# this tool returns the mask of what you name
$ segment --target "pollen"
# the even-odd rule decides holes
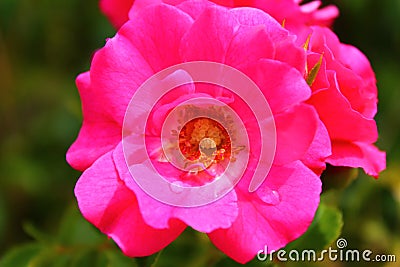
[[[185,157],[187,159],[191,161],[198,160],[207,166],[211,163],[217,163],[225,158],[229,158],[231,147],[231,141],[229,135],[222,125],[215,120],[201,117],[202,118],[196,118],[186,123],[182,128],[179,134],[179,147],[181,152]]]

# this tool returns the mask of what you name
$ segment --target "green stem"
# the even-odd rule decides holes
[[[153,262],[150,266],[151,267],[156,267],[156,266],[161,255],[163,251],[164,250],[160,250],[157,254]]]

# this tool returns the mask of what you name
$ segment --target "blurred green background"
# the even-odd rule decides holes
[[[0,266],[40,266],[146,266],[153,262],[157,256],[133,260],[123,256],[113,243],[82,219],[76,207],[73,189],[79,173],[71,169],[65,161],[65,152],[76,137],[81,123],[80,101],[74,82],[76,75],[88,69],[93,52],[104,45],[106,38],[112,36],[115,32],[98,8],[98,1],[62,0],[0,0],[0,117],[0,245]],[[324,193],[323,202],[330,206],[337,206],[343,214],[343,231],[340,236],[346,238],[350,248],[367,249],[384,254],[397,254],[397,265],[400,261],[400,56],[400,0],[331,0],[323,3],[334,3],[341,9],[341,15],[335,24],[334,29],[342,41],[357,46],[368,56],[376,72],[379,90],[379,112],[376,118],[380,132],[379,148],[387,151],[388,167],[377,181],[361,173],[346,189],[330,189]],[[235,266],[234,262],[227,258],[210,244],[205,235],[188,230],[159,255],[157,266]],[[326,262],[323,266],[356,266],[360,263]],[[266,266],[271,263],[252,261],[249,266]],[[374,266],[399,266],[392,263],[375,263]],[[279,266],[296,265],[279,263]],[[319,264],[302,263],[303,266]],[[335,176],[339,178],[345,173],[340,173]]]

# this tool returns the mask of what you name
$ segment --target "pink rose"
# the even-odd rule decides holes
[[[377,109],[377,92],[375,76],[368,60],[357,48],[340,43],[334,33],[327,28],[317,26],[330,26],[333,20],[338,14],[337,7],[329,6],[319,9],[321,1],[313,1],[299,6],[302,1],[296,0],[279,0],[274,1],[254,0],[237,0],[225,1],[213,0],[212,2],[229,7],[246,6],[258,8],[266,12],[273,17],[287,29],[297,36],[296,43],[301,46],[311,37],[307,59],[310,70],[319,61],[321,53],[323,58],[322,65],[316,80],[312,86],[313,96],[308,103],[315,106],[325,126],[328,130],[332,145],[332,155],[325,161],[335,166],[362,167],[366,173],[375,177],[386,167],[386,154],[378,150],[373,144],[377,141],[378,135],[376,124],[373,118]],[[185,0],[137,0],[128,13],[131,17],[142,8],[148,5],[162,2],[174,5],[179,4]],[[111,5],[102,9],[111,19],[127,17],[127,13],[117,12],[109,12]],[[323,164],[313,166],[314,171],[320,174],[324,168]],[[314,154],[310,151],[307,155],[312,158]]]
[[[128,19],[129,10],[130,10],[134,2],[134,0],[125,0],[121,1],[111,0],[100,0],[100,8],[103,12],[109,19],[113,25],[114,27],[118,28],[122,26]]]
[[[106,45],[95,54],[89,71],[78,76],[77,85],[81,96],[84,121],[78,137],[67,153],[67,160],[75,168],[84,171],[76,186],[75,191],[80,209],[85,218],[114,240],[128,257],[145,256],[157,252],[169,244],[188,226],[201,232],[207,233],[212,243],[234,260],[244,263],[250,260],[267,245],[270,250],[277,250],[304,233],[310,224],[318,207],[321,184],[318,174],[325,166],[324,162],[331,153],[329,136],[314,107],[305,103],[313,93],[304,78],[307,55],[304,49],[295,44],[295,38],[274,19],[260,9],[246,8],[227,9],[205,1],[188,1],[175,6],[163,4],[149,6],[132,15],[132,19],[121,27],[115,37],[108,40]],[[192,61],[204,61],[219,62],[236,68],[252,79],[258,86],[271,108],[276,129],[276,152],[270,171],[258,190],[252,193],[248,191],[252,176],[256,170],[259,156],[263,151],[260,136],[266,128],[260,128],[251,108],[262,109],[267,107],[251,107],[235,94],[223,88],[205,84],[195,84],[179,87],[158,101],[148,119],[145,134],[149,154],[158,171],[168,180],[172,179],[183,184],[204,184],[214,179],[227,162],[225,158],[248,151],[250,158],[246,169],[235,188],[217,201],[198,207],[178,207],[165,204],[146,194],[131,175],[123,149],[122,131],[125,113],[132,98],[142,84],[156,73],[176,64]],[[217,144],[219,158],[212,162],[215,172],[205,173],[202,169],[197,173],[189,173],[172,168],[169,159],[164,157],[160,144],[160,126],[174,108],[185,101],[198,97],[206,97],[220,101],[237,113],[242,121],[249,136],[249,147],[235,151],[223,148],[218,144],[228,144],[230,139],[217,123],[207,119],[188,123],[179,134],[180,151],[187,157],[195,156],[197,151],[192,149],[192,141],[207,139]],[[154,98],[158,92],[154,89],[148,91],[146,97]],[[128,139],[134,146],[137,139]],[[144,149],[139,143],[137,149]]]
[[[308,102],[316,108],[321,119],[328,130],[332,145],[332,154],[326,161],[335,166],[362,167],[366,173],[375,177],[386,167],[386,158],[385,153],[378,150],[373,144],[377,141],[378,135],[376,123],[373,118],[377,111],[377,90],[375,76],[368,60],[358,49],[352,46],[340,43],[336,35],[329,28],[312,27],[307,59],[309,68],[313,68],[320,60],[321,66],[317,76],[311,87],[313,91],[312,97]]]
[[[302,0],[223,0],[211,0],[211,2],[228,7],[242,7],[249,6],[261,9],[263,10],[276,19],[279,23],[284,23],[286,28],[297,32],[307,30],[307,27],[313,25],[329,26],[338,14],[338,9],[334,6],[329,6],[319,9],[322,1],[314,1],[301,5]],[[101,9],[107,16],[116,28],[119,28],[123,23],[127,21],[129,16],[132,17],[135,12],[141,8],[148,5],[164,3],[173,5],[177,5],[185,1],[185,0],[106,0],[101,0],[100,5]]]

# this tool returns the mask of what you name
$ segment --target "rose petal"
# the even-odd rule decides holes
[[[311,91],[309,87],[306,83],[300,72],[299,72],[287,64],[273,60],[263,59],[243,71],[258,85],[258,86],[263,93],[274,114],[282,112],[291,107],[308,99],[311,95]]]
[[[186,0],[134,0],[134,4],[130,10],[129,11],[129,18],[131,19],[135,19],[137,15],[140,11],[148,6],[153,5],[165,3],[165,4],[174,5],[172,6],[178,5]],[[123,1],[125,0],[121,0],[119,1]]]
[[[297,45],[293,42],[290,40],[295,38],[288,38],[288,40],[284,42],[279,43],[276,47],[276,50],[275,59],[286,63],[297,69],[302,75],[304,75],[306,66],[306,54],[303,48]]]
[[[249,193],[246,191],[238,190],[239,208],[239,214],[233,225],[228,229],[219,229],[209,234],[210,240],[221,250],[230,257],[241,263],[245,263],[251,260],[256,254],[260,250],[267,246],[269,251],[280,249],[289,242],[297,238],[306,231],[313,218],[319,203],[319,195],[321,191],[321,183],[319,177],[298,161],[284,167],[273,166],[267,178],[260,188],[254,193]]]
[[[275,120],[277,135],[277,140],[276,151],[274,160],[274,164],[283,165],[302,158],[306,156],[306,152],[309,150],[318,128],[318,116],[314,108],[307,105],[301,104],[284,113],[275,116]],[[330,145],[324,144],[325,147]]]
[[[348,100],[354,110],[359,112],[369,118],[373,118],[377,110],[377,92],[375,76],[367,59],[359,50],[352,46],[342,44],[334,33],[330,29],[318,27],[312,27],[313,31],[310,46],[313,51],[324,54],[327,64],[326,68],[335,71],[340,91]]]
[[[350,104],[338,89],[338,85],[336,81],[336,75],[332,71],[328,71],[328,78],[330,85],[329,89],[319,91],[313,94],[311,98],[308,102],[314,106],[317,110],[320,118],[327,128],[330,136],[332,140],[339,140],[354,141],[370,143],[374,143],[378,138],[377,131],[376,122],[372,119],[367,118],[353,109]]]
[[[181,53],[183,61],[190,61],[203,60],[223,63],[225,60],[229,46],[235,34],[239,27],[238,21],[224,8],[214,6],[206,9],[193,24],[193,25],[183,38],[181,44]]]
[[[181,1],[181,2],[177,7],[189,15],[195,20],[197,20],[207,8],[211,7],[216,5],[211,1],[210,1],[188,0],[190,1]]]
[[[299,70],[300,73],[304,73],[306,55],[304,49],[298,46],[294,42],[296,38],[295,36],[290,36],[288,31],[283,28],[276,20],[266,13],[258,9],[252,8],[242,7],[244,8],[234,8],[229,11],[234,14],[241,24],[248,26],[262,26],[268,34],[271,40],[274,47],[274,59],[285,62]]]
[[[256,8],[246,7],[242,7],[238,8],[230,9],[230,13],[234,14],[236,18],[242,25],[251,26],[257,26],[262,25],[270,36],[271,40],[275,43],[278,43],[279,41],[287,39],[288,31],[281,27],[281,25],[272,17],[267,13],[261,10]]]
[[[332,153],[331,145],[331,141],[327,130],[324,124],[319,120],[317,130],[313,140],[308,150],[304,156],[303,155],[302,161],[305,165],[314,171],[317,175],[321,175],[323,171],[326,167],[325,161]]]
[[[313,19],[315,23],[315,24],[319,25],[326,26],[330,27],[332,24],[335,18],[337,18],[339,15],[339,10],[336,6],[332,5],[328,5],[320,9],[313,13]]]
[[[133,257],[148,256],[162,249],[175,239],[185,229],[186,225],[178,220],[170,220],[165,230],[155,229],[145,223],[139,210],[137,199],[133,192],[129,190],[119,178],[112,157],[112,152],[109,152],[100,158],[88,169],[84,172],[75,187],[75,194],[78,200],[78,204],[83,216],[97,227],[103,232],[114,239],[126,255]]]
[[[275,49],[264,27],[260,25],[261,26],[244,26],[242,25],[237,32],[233,38],[230,45],[226,55],[225,64],[229,65],[238,69],[242,69],[244,65],[248,65],[249,63],[256,62],[260,59],[265,58],[273,59],[275,54]]]
[[[100,0],[100,8],[105,15],[109,18],[114,27],[118,28],[122,26],[128,19],[128,14],[135,0],[125,0],[121,1],[109,0]]]
[[[333,153],[327,160],[327,162],[335,166],[346,166],[355,168],[359,167],[363,168],[366,173],[377,178],[380,172],[386,168],[386,153],[378,150],[374,145],[370,144],[363,143],[357,142],[352,143],[348,142],[334,141],[332,144],[332,149]]]
[[[72,144],[67,153],[66,157],[69,164],[74,168],[81,171],[86,169],[97,159],[102,155],[111,150],[116,146],[121,139],[121,129],[118,123],[110,116],[104,113],[100,102],[95,101],[92,96],[94,94],[90,84],[90,76],[89,72],[85,72],[77,77],[76,82],[82,102],[83,116],[84,120],[76,141]]]
[[[90,76],[92,84],[91,101],[97,102],[102,106],[102,110],[111,116],[122,126],[123,119],[129,102],[135,92],[143,82],[151,76],[153,72],[146,61],[126,37],[118,33],[114,38],[108,40],[105,47],[95,53],[90,71]]]
[[[180,44],[183,36],[189,29],[193,22],[192,18],[187,14],[177,8],[166,4],[162,4],[143,9],[119,31],[120,34],[126,36],[135,47],[146,60],[155,73],[178,63],[182,63],[179,51]]]
[[[129,188],[136,194],[140,210],[145,222],[149,225],[155,228],[160,229],[169,228],[169,221],[174,218],[179,219],[198,231],[207,233],[219,228],[229,228],[237,215],[237,199],[236,194],[233,190],[219,200],[204,206],[190,208],[176,207],[162,203],[145,193],[137,184],[130,174],[125,161],[121,145],[119,145],[114,152],[113,157],[116,164],[119,174]],[[144,177],[147,173],[143,173]]]
[[[300,10],[305,13],[311,13],[315,11],[320,7],[322,3],[319,1],[314,1],[307,3],[300,6]]]

